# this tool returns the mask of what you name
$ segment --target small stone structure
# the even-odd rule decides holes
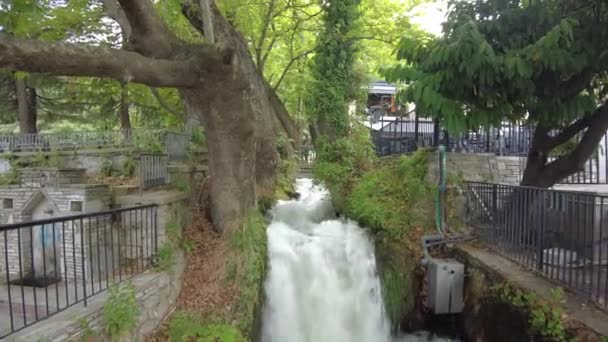
[[[106,244],[108,231],[102,229],[101,236],[99,226],[106,226],[104,220],[110,221],[110,215],[92,220],[76,220],[63,223],[52,223],[36,226],[31,226],[0,233],[0,282],[6,282],[6,267],[11,280],[26,278],[44,278],[59,279],[63,275],[81,279],[83,270],[88,273],[103,276],[106,271],[97,268],[93,260],[106,257],[96,253],[105,253],[105,248],[97,248]],[[110,208],[111,196],[108,185],[86,184],[84,169],[36,168],[38,169],[22,169],[21,174],[21,185],[0,186],[0,224],[7,224],[39,220],[106,210]],[[97,228],[92,237],[93,225]]]

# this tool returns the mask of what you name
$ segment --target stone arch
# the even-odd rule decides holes
[[[33,224],[32,226],[23,228],[22,239],[23,244],[22,249],[30,251],[32,257],[30,271],[26,281],[30,282],[36,286],[46,286],[60,280],[60,270],[61,250],[59,247],[63,238],[60,234],[60,230],[56,229],[55,223],[48,223],[46,224]],[[34,191],[21,210],[22,222],[34,221],[54,217],[61,216],[60,210],[51,198],[40,188]]]

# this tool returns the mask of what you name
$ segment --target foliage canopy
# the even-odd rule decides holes
[[[402,38],[396,54],[401,63],[385,71],[390,80],[403,82],[407,85],[401,96],[406,101],[415,102],[420,113],[443,119],[449,128],[456,131],[481,125],[496,125],[505,120],[522,120],[551,127],[558,127],[571,123],[575,118],[591,114],[605,97],[604,79],[607,70],[608,46],[608,28],[605,1],[543,0],[490,0],[486,1],[451,1],[448,18],[444,26],[444,36],[436,39],[420,31],[412,30]]]

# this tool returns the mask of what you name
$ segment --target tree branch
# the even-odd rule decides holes
[[[159,17],[150,0],[118,0],[124,12],[132,30],[129,40],[130,45],[137,51],[149,57],[164,58],[174,55],[179,51],[182,43],[165,25]]]
[[[608,101],[598,108],[588,119],[588,127],[579,143],[573,150],[552,162],[547,165],[543,171],[543,178],[559,181],[569,176],[572,172],[573,167],[577,170],[582,170],[585,164],[595,150],[608,129]]]
[[[210,0],[200,0],[201,16],[203,22],[204,36],[209,44],[215,44],[215,38],[213,26],[211,9],[210,4]]]
[[[55,43],[49,43],[33,40],[19,40],[5,34],[0,34],[0,67],[16,70],[67,76],[88,76],[113,78],[121,81],[141,83],[152,86],[165,87],[187,87],[199,85],[204,72],[194,58],[180,61],[147,58],[135,52],[113,49],[108,49],[96,47],[85,47],[73,44]]]
[[[569,126],[565,128],[557,135],[549,138],[547,145],[548,149],[552,149],[556,147],[565,143],[575,136],[584,129],[588,127],[593,117],[594,116],[588,116],[579,119]]]
[[[121,29],[122,33],[123,44],[127,42],[130,36],[132,31],[131,26],[123,10],[117,4],[116,0],[102,0],[104,11],[108,17],[112,19],[117,22]]]
[[[273,18],[273,14],[276,2],[276,0],[270,0],[266,14],[263,21],[264,25],[261,33],[258,39],[258,41],[254,48],[256,57],[256,63],[258,67],[262,71],[263,69],[259,67],[262,65],[262,51],[263,45],[265,40],[271,23]]]
[[[183,112],[181,112],[169,104],[162,96],[155,87],[149,87],[152,93],[161,107],[176,117],[180,119],[184,119],[185,116]]]
[[[293,64],[294,63],[300,59],[303,58],[316,51],[321,47],[319,46],[316,47],[310,50],[305,51],[297,55],[290,60],[284,69],[279,78],[274,86],[272,86],[273,91],[277,91],[285,77],[291,68]]]

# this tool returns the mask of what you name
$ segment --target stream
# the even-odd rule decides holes
[[[268,239],[269,270],[265,284],[266,301],[263,314],[262,342],[382,342],[433,341],[453,341],[425,332],[391,337],[389,322],[383,308],[380,282],[377,274],[373,243],[367,234],[355,221],[336,219],[328,192],[322,188],[313,184],[310,179],[297,179],[296,189],[300,196],[297,200],[279,201],[272,211],[272,221],[267,231]]]

